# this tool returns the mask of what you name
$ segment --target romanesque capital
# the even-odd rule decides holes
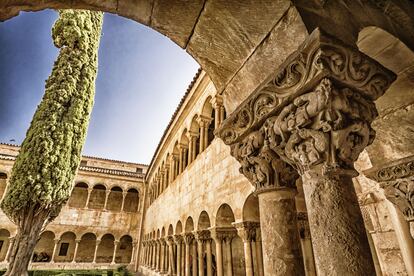
[[[166,237],[166,241],[169,246],[173,245],[175,240],[173,235],[168,236]]]
[[[405,218],[410,223],[411,234],[414,239],[414,156],[411,156],[404,158],[364,171],[364,173],[367,177],[377,181],[384,190],[384,193],[387,199],[391,202],[403,213]]]
[[[301,174],[315,169],[323,173],[349,173],[355,175],[353,164],[362,150],[373,141],[375,133],[371,127],[371,123],[377,115],[374,100],[383,94],[395,79],[395,75],[376,61],[362,53],[356,48],[348,45],[316,29],[298,50],[287,59],[270,81],[254,92],[226,119],[216,133],[225,143],[231,146],[233,155],[242,165],[241,171],[255,186],[266,185],[284,174],[279,172],[292,166]],[[282,161],[288,164],[282,169],[273,163]]]
[[[197,242],[201,242],[203,243],[211,239],[210,231],[208,230],[201,230],[197,231],[194,231],[194,235],[195,239]]]
[[[183,242],[183,237],[181,235],[177,234],[175,235],[174,236],[174,240],[177,245],[182,244]]]
[[[236,230],[232,227],[216,227],[210,229],[211,237],[217,242],[231,242],[231,241],[236,235]]]
[[[260,227],[260,223],[256,222],[252,222],[246,221],[245,222],[233,223],[234,227],[237,229],[237,233],[239,237],[244,241],[242,242],[251,242],[256,240],[256,229]]]
[[[160,238],[159,241],[160,245],[165,246],[167,242],[165,238]]]
[[[185,243],[185,244],[190,245],[191,245],[194,239],[194,235],[191,233],[185,233],[183,238]]]
[[[211,122],[212,120],[213,119],[204,115],[199,115],[196,120],[200,127],[207,127]]]
[[[218,108],[222,106],[223,106],[223,97],[221,95],[217,94],[211,99],[211,103],[213,107],[217,109]]]
[[[189,140],[192,141],[194,139],[198,138],[199,134],[198,132],[189,130],[190,131],[187,131],[186,135]]]

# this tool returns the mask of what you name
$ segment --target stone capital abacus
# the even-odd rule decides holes
[[[203,243],[211,239],[210,231],[208,230],[201,230],[197,231],[194,231],[194,235],[195,239],[197,242],[201,242]]]
[[[213,119],[204,115],[199,115],[196,120],[200,127],[207,127],[211,122],[212,120]]]
[[[236,235],[236,230],[232,227],[215,227],[210,229],[210,233],[212,238],[217,242],[230,242]]]

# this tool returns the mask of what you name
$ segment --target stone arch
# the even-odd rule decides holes
[[[79,182],[77,183],[76,183],[72,191],[71,195],[69,199],[69,203],[68,203],[70,207],[79,208],[84,208],[86,205],[86,203],[88,195],[88,189],[89,187],[87,183],[83,182]]]
[[[189,133],[194,136],[196,136],[195,140],[194,151],[195,149],[194,157],[194,161],[200,152],[200,129],[199,125],[197,121],[198,115],[196,115],[198,114],[194,115],[191,121],[189,129]]]
[[[120,263],[127,264],[131,262],[133,247],[133,240],[131,236],[129,235],[125,235],[123,236],[122,236],[119,242],[119,245],[116,254],[115,263]]]
[[[121,211],[123,196],[123,190],[121,187],[117,186],[112,186],[114,187],[111,187],[108,198],[107,203],[106,209],[110,211],[114,211],[117,212]]]
[[[140,199],[138,190],[135,188],[130,188],[130,190],[129,188],[125,197],[124,207],[124,211],[126,212],[138,212],[139,202]]]
[[[186,233],[194,231],[194,224],[193,220],[191,216],[189,216],[186,221],[185,224],[185,231]]]
[[[233,227],[231,223],[235,222],[235,217],[232,209],[228,204],[224,203],[219,208],[217,212],[216,219],[215,221],[216,227]]]
[[[174,234],[174,230],[172,224],[170,224],[168,228],[168,230],[167,235],[170,236]]]
[[[95,184],[93,188],[90,195],[88,206],[88,208],[93,209],[103,209],[104,207],[106,195],[106,186],[102,184]]]
[[[0,262],[4,261],[6,257],[7,253],[10,243],[10,238],[11,234],[9,230],[2,228],[4,229],[0,229]]]
[[[197,230],[205,230],[211,227],[210,219],[208,213],[206,211],[202,211],[200,214],[198,221]]]
[[[156,237],[158,240],[161,236],[160,235],[160,230],[158,228],[157,232]]]
[[[414,107],[414,77],[414,50],[411,49],[399,39],[384,29],[374,26],[369,26],[364,28],[359,32],[357,44],[359,50],[377,61],[397,75],[397,79],[393,82],[384,95],[377,99],[375,102],[379,115],[372,125],[376,132],[376,136],[374,141],[366,150],[368,153],[372,166],[379,165],[412,155],[414,152],[414,146],[412,142],[412,132],[414,116],[413,105]],[[383,154],[376,154],[379,152]]]
[[[161,237],[165,237],[166,232],[165,231],[165,227],[162,227],[161,233]]]
[[[181,167],[181,172],[184,171],[188,164],[188,160],[189,160],[188,156],[189,140],[187,136],[188,132],[187,129],[184,129],[182,133],[180,138],[179,145],[181,153],[180,157]]]
[[[170,168],[170,164],[169,162],[170,158],[170,154],[168,152],[167,154],[164,161],[163,161],[165,165],[166,170],[164,171],[166,172],[164,177],[166,178],[166,187],[164,188],[167,188],[169,184],[170,176],[171,173]]]
[[[70,231],[68,231],[63,233],[60,237],[59,241],[55,255],[54,261],[57,262],[71,262],[73,259],[76,242],[76,234]]]
[[[40,238],[37,243],[34,250],[33,261],[36,262],[50,262],[52,257],[55,241],[55,236],[54,232],[50,231],[44,231],[40,236]]]
[[[215,114],[216,110],[213,108],[212,101],[212,97],[208,96],[205,100],[202,108],[200,116],[200,120],[204,120],[206,132],[206,141],[205,148],[207,148],[211,143],[214,138],[215,122]]]
[[[253,193],[249,195],[244,203],[242,211],[242,217],[243,221],[247,221],[260,222],[260,217],[259,206],[258,197],[256,196]]]
[[[78,250],[76,258],[76,262],[84,263],[93,261],[95,249],[97,241],[97,236],[93,233],[88,232],[88,233],[83,234],[79,243]]]
[[[108,233],[102,236],[99,243],[97,252],[96,261],[98,263],[111,263],[113,258],[114,250],[114,246],[115,238],[112,234]]]
[[[180,220],[179,220],[176,225],[175,232],[175,234],[181,234],[183,229],[182,226],[182,224]]]

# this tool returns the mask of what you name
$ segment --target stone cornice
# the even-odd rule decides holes
[[[372,59],[360,52],[355,48],[348,46],[316,29],[308,38],[303,45],[282,64],[279,71],[264,85],[250,95],[222,124],[216,133],[225,143],[229,145],[240,141],[253,131],[261,127],[267,118],[277,115],[295,98],[308,91],[324,78],[328,78],[334,82],[338,82],[342,85],[358,91],[360,95],[370,100],[374,100],[383,94],[395,78],[394,74]]]

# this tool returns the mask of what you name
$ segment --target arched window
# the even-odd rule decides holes
[[[124,235],[120,240],[120,241],[116,255],[115,261],[116,263],[120,263],[127,264],[131,262],[132,252],[132,244],[133,240],[132,239],[129,235]]]
[[[133,189],[129,189],[126,195],[124,205],[124,211],[127,212],[136,212],[138,211],[139,201],[139,193],[136,189],[132,188]]]
[[[85,207],[88,195],[88,185],[85,183],[81,182],[76,184],[72,191],[71,196],[68,203],[70,207],[79,208],[83,208]]]
[[[101,240],[98,247],[97,254],[96,262],[99,263],[111,263],[113,257],[114,251],[114,243],[115,239],[113,235],[111,234],[105,234],[101,239]]]
[[[1,262],[5,259],[9,246],[9,242],[10,232],[6,229],[0,229],[0,262]]]
[[[103,184],[99,184],[94,186],[90,196],[89,203],[88,207],[91,209],[103,209],[105,203],[106,193],[106,188]]]
[[[82,237],[79,244],[76,258],[76,262],[80,262],[84,263],[87,262],[91,262],[93,261],[96,243],[96,235],[92,233],[87,233],[82,236]]]
[[[118,212],[121,211],[123,196],[123,190],[119,187],[112,187],[110,191],[110,193],[108,197],[107,208],[107,210],[114,211]]]
[[[46,231],[41,234],[40,238],[35,247],[35,248],[32,260],[34,262],[50,262],[52,257],[54,247],[54,243],[55,235],[52,231]]]

